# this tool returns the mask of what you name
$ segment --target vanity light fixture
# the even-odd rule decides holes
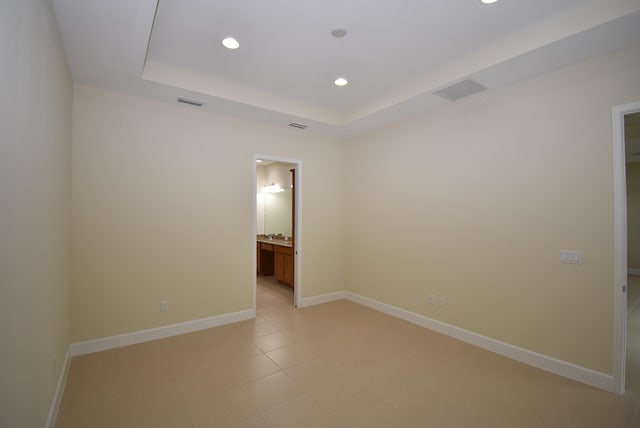
[[[338,86],[345,86],[348,84],[348,80],[347,79],[343,77],[338,77],[334,82],[335,85]]]
[[[283,192],[284,190],[283,188],[278,185],[274,184],[276,183],[272,183],[270,184],[264,185],[263,189],[263,193],[274,193]]]
[[[231,50],[235,50],[235,49],[239,48],[240,44],[239,43],[235,38],[231,37],[227,37],[222,40],[222,45],[227,48]]]

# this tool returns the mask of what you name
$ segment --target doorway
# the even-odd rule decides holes
[[[624,117],[625,159],[625,165],[627,216],[627,317],[625,380],[625,390],[640,394],[640,112],[627,114]]]
[[[613,144],[614,178],[614,311],[614,338],[613,391],[620,393],[624,393],[626,389],[627,337],[627,327],[628,303],[627,298],[628,276],[628,259],[627,186],[626,175],[627,145],[625,139],[625,118],[640,111],[640,102],[613,107],[612,112]]]
[[[254,310],[259,309],[257,303],[273,298],[288,299],[290,305],[298,307],[301,297],[302,284],[300,272],[301,260],[301,235],[302,213],[301,207],[302,185],[302,161],[259,154],[255,154],[253,171],[254,197],[254,234],[256,241],[254,256],[253,306]],[[257,299],[259,285],[260,289],[260,299]]]

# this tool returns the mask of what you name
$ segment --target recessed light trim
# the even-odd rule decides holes
[[[227,37],[222,40],[222,45],[228,49],[233,50],[238,49],[240,45],[239,43],[235,38],[231,37]]]
[[[347,79],[343,77],[338,77],[334,82],[335,85],[340,87],[345,86],[348,84],[348,80]]]
[[[347,30],[339,28],[331,31],[331,35],[336,38],[341,38],[347,35]]]
[[[480,3],[487,4],[492,4],[497,2],[499,0],[479,0],[482,2]]]

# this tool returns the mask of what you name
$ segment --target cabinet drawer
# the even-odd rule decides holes
[[[273,244],[261,243],[261,249],[267,251],[274,251],[274,246]]]
[[[275,248],[275,252],[281,254],[289,255],[293,255],[293,250],[291,247],[287,247],[276,245]]]

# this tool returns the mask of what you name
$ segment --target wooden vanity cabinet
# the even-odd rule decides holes
[[[294,281],[294,268],[293,249],[289,247],[274,245],[274,275],[277,280],[293,287]]]
[[[287,246],[262,242],[257,242],[257,271],[258,275],[267,276],[274,275],[277,280],[292,287],[294,286],[294,263],[293,248]]]
[[[269,244],[257,242],[257,274],[264,276],[269,276],[274,274],[274,244]]]

